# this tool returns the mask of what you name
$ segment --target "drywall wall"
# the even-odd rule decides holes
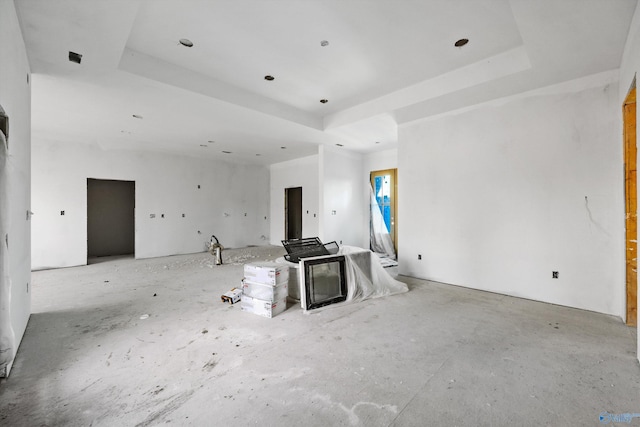
[[[629,33],[625,45],[623,56],[620,67],[619,103],[622,104],[628,93],[637,74],[640,69],[640,6],[636,8],[630,27]]]
[[[270,243],[274,245],[281,245],[281,240],[285,239],[284,193],[286,188],[302,187],[302,237],[314,237],[319,235],[319,167],[319,155],[314,155],[302,158],[270,165]]]
[[[95,146],[44,141],[33,139],[33,230],[32,253],[34,269],[80,265],[86,264],[87,250],[87,178],[136,181],[135,254],[137,258],[156,257],[177,254],[201,252],[213,233],[224,247],[267,244],[269,228],[269,172],[267,167],[240,165],[218,161],[148,152],[103,150]]]
[[[406,124],[400,127],[398,152],[400,273],[422,278],[622,316],[621,293],[624,289],[624,221],[622,149],[617,77],[615,72],[596,76],[595,81],[609,80],[594,87],[593,79],[572,82],[439,117]],[[552,271],[559,271],[559,279],[552,279]]]
[[[335,241],[344,245],[361,246],[368,231],[369,219],[367,215],[368,205],[362,203],[364,195],[368,190],[363,181],[363,155],[327,146],[320,146],[319,152],[320,196],[320,217],[319,234],[323,242]]]
[[[8,230],[2,230],[2,236],[8,233],[9,249],[9,276],[11,284],[11,322],[15,336],[16,344],[20,342],[24,333],[31,312],[30,293],[31,274],[30,269],[30,196],[31,106],[30,70],[24,43],[13,1],[0,1],[0,103],[9,117],[9,142],[8,177],[9,184],[8,201],[9,219]],[[10,371],[10,364],[6,373]]]
[[[365,220],[369,222],[369,212],[368,207],[371,202],[367,186],[370,181],[370,173],[373,171],[393,169],[397,168],[397,149],[391,149],[363,155],[363,181],[366,188],[364,194],[362,203],[367,209],[365,212]],[[370,237],[367,225],[364,235],[364,239],[360,247],[366,248],[370,248]]]
[[[631,86],[635,79],[640,68],[640,9],[637,5],[632,21],[628,37],[626,42],[620,69],[620,82],[618,104],[622,105]],[[637,340],[637,351],[636,356],[640,361],[640,340]],[[623,296],[623,307],[626,307],[626,292]],[[640,294],[639,292],[637,303],[640,307]],[[640,335],[640,322],[638,325],[638,335]],[[636,89],[637,87],[637,79],[636,81]],[[622,116],[619,120],[622,121]],[[638,123],[637,116],[636,123]],[[640,178],[638,183],[640,184]]]
[[[363,163],[364,177],[365,181],[369,181],[369,175],[371,171],[391,169],[397,168],[398,160],[398,156],[397,149],[392,149],[365,154],[363,156]]]

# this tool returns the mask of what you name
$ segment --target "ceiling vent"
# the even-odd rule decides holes
[[[70,62],[74,62],[75,63],[80,64],[82,59],[82,55],[74,52],[69,51],[69,55],[68,57]]]

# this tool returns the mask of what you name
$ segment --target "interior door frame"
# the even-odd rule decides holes
[[[109,179],[95,178],[87,177],[86,182],[86,208],[87,220],[86,248],[87,264],[89,263],[90,255],[90,244],[89,240],[90,234],[90,217],[91,213],[90,208],[90,199],[89,194],[91,181],[102,182],[115,182],[128,183],[132,185],[133,195],[133,212],[131,213],[132,217],[130,218],[133,222],[133,253],[129,254],[122,254],[125,255],[132,255],[135,259],[136,253],[136,196],[137,186],[135,180]]]
[[[397,178],[397,168],[389,169],[373,171],[370,172],[370,180],[371,186],[375,192],[374,178],[377,176],[391,175],[391,195],[390,199],[391,213],[391,228],[390,233],[396,254],[398,251],[397,216],[398,197],[397,192],[398,185]]]
[[[636,83],[635,78],[622,106],[623,118],[623,145],[625,185],[625,236],[626,304],[626,324],[630,326],[637,326],[637,260],[638,256],[637,249],[637,148],[636,121]]]
[[[284,229],[285,239],[299,238],[303,238],[303,217],[302,212],[303,198],[303,188],[300,186],[294,187],[285,188],[284,201],[284,222],[285,220]],[[299,196],[300,201],[299,206],[297,204],[296,209],[299,208],[298,216],[299,220],[300,235],[296,237],[290,237],[290,211],[292,207],[290,204],[290,192],[294,190],[299,190]]]

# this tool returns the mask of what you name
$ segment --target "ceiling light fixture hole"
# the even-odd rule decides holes
[[[184,38],[183,38],[179,40],[179,43],[183,46],[188,47],[190,48],[194,46],[194,43],[188,39]]]
[[[326,99],[321,99],[320,102],[324,104],[328,103],[328,100]]]
[[[468,39],[464,38],[457,40],[454,44],[455,47],[462,47],[466,45],[469,41]]]
[[[328,46],[329,44],[330,43],[326,40],[322,40],[320,43],[321,46],[324,47]]]
[[[82,59],[82,54],[74,53],[76,52],[69,51],[69,57],[68,55],[69,61],[79,64],[80,64]]]
[[[268,81],[273,81],[275,78],[274,77],[270,75],[267,75],[263,78]]]

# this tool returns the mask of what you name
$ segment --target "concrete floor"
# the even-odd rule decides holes
[[[610,316],[403,277],[399,278],[411,286],[407,293],[305,315],[297,305],[272,319],[262,318],[221,303],[218,295],[241,282],[243,262],[280,257],[283,248],[267,247],[223,252],[232,265],[213,266],[209,253],[144,260],[114,259],[83,267],[33,272],[33,313],[9,379],[0,381],[0,426],[122,426],[179,425],[368,426],[599,425],[598,416],[605,411],[615,414],[640,412],[640,368],[635,356],[636,331]]]

